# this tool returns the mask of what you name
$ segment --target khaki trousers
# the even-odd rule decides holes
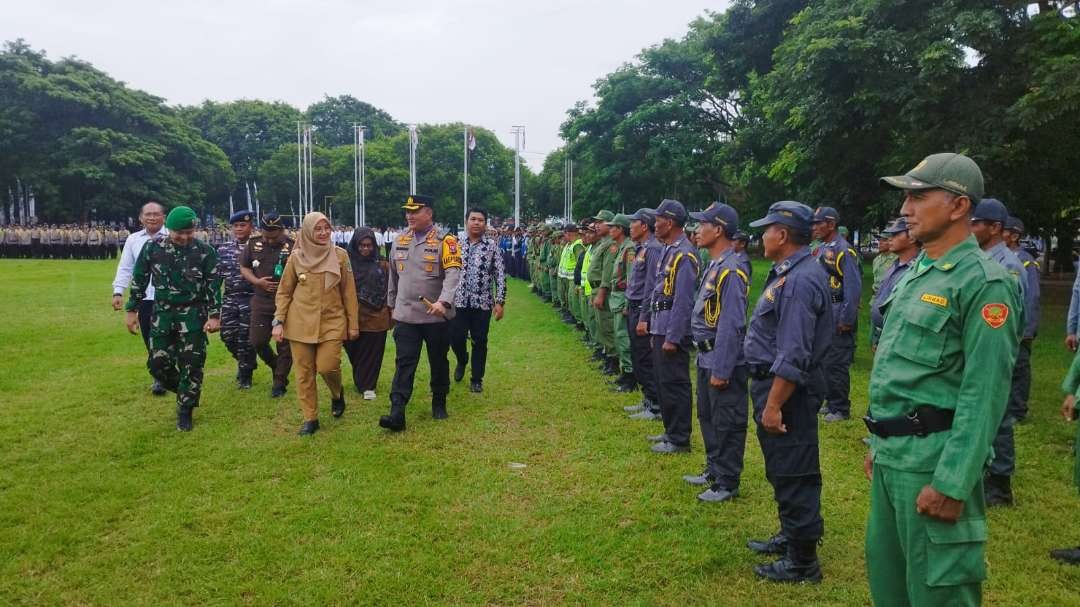
[[[297,393],[305,421],[313,421],[318,419],[318,391],[315,377],[317,373],[321,375],[334,399],[343,396],[340,362],[342,345],[342,340],[333,340],[314,344],[290,341],[292,360],[297,382]]]

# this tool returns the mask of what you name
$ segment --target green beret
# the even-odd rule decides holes
[[[166,218],[165,225],[169,230],[184,230],[193,228],[197,217],[196,213],[189,207],[185,206],[178,206],[171,210]]]

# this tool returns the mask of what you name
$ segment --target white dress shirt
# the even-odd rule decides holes
[[[151,240],[158,237],[164,238],[168,236],[168,229],[163,226],[152,238],[144,229],[129,235],[124,244],[113,283],[113,295],[123,295],[125,290],[129,288],[135,263],[145,244]],[[154,301],[154,289],[151,282],[147,287],[145,300]]]

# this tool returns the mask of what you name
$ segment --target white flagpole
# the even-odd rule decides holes
[[[514,167],[515,173],[514,196],[514,223],[515,227],[520,225],[520,163],[521,141],[524,131],[524,126],[514,126],[515,142],[515,148]]]
[[[301,159],[302,151],[301,122],[297,121],[297,171],[298,197],[297,202],[299,206],[298,208],[302,208],[303,189],[301,184],[302,174],[302,164]]]
[[[360,127],[355,123],[353,123],[354,149],[354,159],[353,157],[354,170],[354,229],[360,226],[359,193],[359,166],[360,144]]]
[[[255,207],[254,209],[256,217],[261,216],[261,212],[260,203],[258,197],[257,186],[257,182],[253,181],[253,195],[255,203]]]
[[[234,212],[234,206],[232,194],[230,192],[229,197],[229,209],[230,219]]]
[[[365,126],[361,124],[359,134],[360,151],[359,164],[359,179],[360,219],[360,225],[367,225],[366,217],[365,162],[366,149],[365,136]]]
[[[410,181],[410,195],[416,194],[416,155],[417,133],[417,127],[413,124],[409,124],[409,140],[410,144],[409,151]]]
[[[467,220],[468,206],[468,188],[469,166],[468,162],[469,144],[469,137],[468,128],[466,125],[463,129],[463,226],[464,227]]]

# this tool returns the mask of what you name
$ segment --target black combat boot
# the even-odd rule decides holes
[[[286,391],[286,384],[275,381],[272,387],[270,394],[271,398],[279,398],[285,395]]]
[[[466,370],[466,366],[464,362],[458,361],[455,367],[454,374],[454,381],[459,382],[463,380]]]
[[[151,387],[151,393],[155,396],[161,396],[166,394],[167,390],[160,381],[155,380]]]
[[[345,410],[344,389],[340,397],[332,399],[331,406],[331,410],[332,416],[336,418],[340,418],[343,414]]]
[[[390,412],[388,415],[381,416],[379,422],[380,426],[394,432],[399,432],[405,430],[406,426],[405,411],[405,405],[397,402],[392,402]]]
[[[747,547],[756,553],[763,554],[783,555],[787,552],[788,538],[778,531],[775,535],[765,540],[748,540]]]
[[[432,402],[432,418],[435,420],[444,420],[448,418],[446,403],[446,395],[433,395]]]
[[[177,408],[177,430],[184,432],[190,432],[193,428],[193,407],[178,405]]]
[[[1066,548],[1051,550],[1050,553],[1051,558],[1055,559],[1067,564],[1077,565],[1080,564],[1080,547],[1074,547],[1070,548]]]
[[[320,429],[320,425],[318,420],[314,420],[310,421],[305,421],[302,426],[298,433],[299,436],[303,436],[312,435]]]
[[[244,390],[250,389],[252,387],[253,369],[239,369],[237,376],[237,384],[239,389]]]
[[[636,389],[636,378],[632,373],[622,372],[614,383],[612,389],[613,391],[621,393],[631,392]]]
[[[608,357],[603,368],[603,373],[607,375],[612,376],[619,374],[619,366],[618,359],[614,357]]]
[[[1003,506],[1011,506],[1013,503],[1013,495],[1011,489],[1011,476],[1003,475],[988,474],[984,480],[984,493],[986,505],[990,507]]]
[[[787,554],[774,562],[756,566],[754,570],[758,576],[775,582],[797,583],[802,582],[820,583],[822,575],[816,552],[817,541],[791,540],[788,544]]]

